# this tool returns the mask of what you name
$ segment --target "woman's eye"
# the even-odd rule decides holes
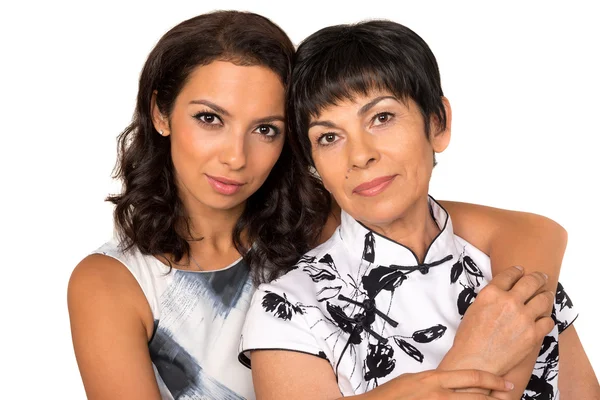
[[[328,133],[321,135],[318,139],[318,144],[324,146],[330,145],[336,142],[337,140],[337,135],[333,133]]]
[[[211,113],[200,113],[196,115],[194,117],[203,123],[210,125],[214,125],[222,122],[219,117],[215,114]]]
[[[374,126],[375,125],[379,125],[387,123],[393,116],[393,114],[388,112],[384,112],[376,115],[373,119]]]
[[[260,134],[268,137],[272,137],[277,136],[280,132],[280,131],[277,127],[269,125],[261,125],[254,131]]]

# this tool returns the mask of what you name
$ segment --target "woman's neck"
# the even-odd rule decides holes
[[[427,196],[425,199],[414,204],[411,208],[406,210],[400,217],[391,222],[387,223],[370,224],[363,222],[365,226],[373,231],[405,246],[412,250],[418,258],[418,262],[423,262],[428,248],[440,231],[438,226],[431,215]]]
[[[197,204],[186,207],[189,224],[189,233],[186,225],[182,226],[182,236],[189,237],[190,251],[190,260],[189,264],[191,268],[206,270],[214,270],[223,268],[235,261],[240,255],[233,242],[233,231],[244,210],[245,203],[235,208],[225,210],[213,209]]]

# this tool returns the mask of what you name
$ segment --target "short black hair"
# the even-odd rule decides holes
[[[430,135],[430,117],[436,116],[438,127],[443,130],[446,126],[446,113],[442,99],[443,94],[437,61],[426,42],[412,30],[400,24],[385,20],[373,20],[355,24],[331,26],[320,30],[306,38],[297,49],[287,104],[290,133],[289,138],[296,153],[305,161],[313,165],[310,142],[307,135],[310,118],[318,116],[322,109],[359,94],[367,95],[371,90],[387,90],[402,100],[413,99],[419,107],[425,121],[425,134]]]

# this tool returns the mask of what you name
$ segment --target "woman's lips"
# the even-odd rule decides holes
[[[212,188],[217,192],[224,195],[232,195],[239,191],[244,184],[244,183],[233,180],[223,177],[214,177],[206,174],[207,179]]]
[[[395,179],[396,175],[392,175],[390,176],[385,176],[374,179],[368,182],[363,183],[357,186],[353,189],[353,193],[363,196],[369,197],[378,195],[386,189],[392,182]]]

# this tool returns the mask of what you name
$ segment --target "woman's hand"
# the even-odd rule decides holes
[[[470,368],[485,370],[502,376],[519,364],[541,341],[554,328],[554,322],[550,316],[554,299],[553,292],[541,290],[547,279],[544,274],[536,272],[523,276],[523,271],[518,267],[512,267],[501,272],[482,290],[467,311],[457,331],[453,346],[441,362],[439,368],[443,370],[450,370]]]
[[[474,370],[440,371],[431,370],[412,374],[404,374],[362,395],[348,397],[367,400],[442,400],[491,400],[496,398],[478,393],[459,393],[454,390],[474,387],[490,391],[494,390],[503,392],[512,390],[514,385],[495,375],[484,371]]]

